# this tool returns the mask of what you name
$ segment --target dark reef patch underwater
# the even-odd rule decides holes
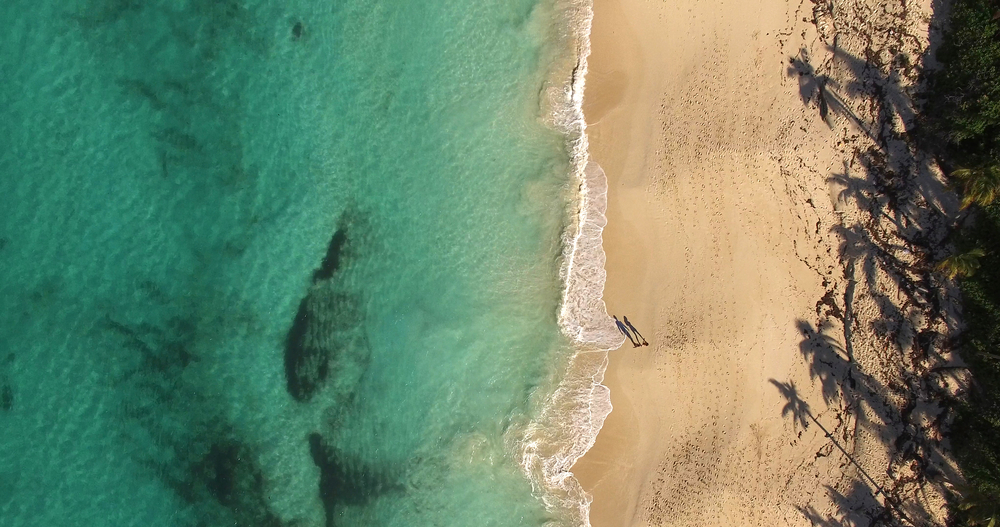
[[[6,411],[10,411],[13,407],[14,399],[13,388],[8,384],[3,384],[0,388],[0,410]]]
[[[0,4],[0,135],[7,141],[0,153],[0,464],[0,522],[6,527],[47,525],[280,526],[559,525],[570,516],[547,506],[522,466],[522,441],[572,352],[555,319],[562,289],[558,271],[571,166],[565,136],[545,124],[539,93],[563,44],[553,4],[533,0],[404,2],[288,0],[8,0]]]
[[[310,400],[328,378],[332,367],[338,385],[352,387],[366,367],[370,357],[365,335],[360,329],[363,317],[360,311],[361,302],[355,295],[338,287],[333,278],[342,261],[349,259],[348,231],[352,231],[355,245],[360,243],[361,222],[352,219],[346,211],[328,245],[326,255],[312,277],[312,285],[300,303],[286,340],[284,362],[288,392],[296,401],[303,402]],[[352,392],[342,392],[348,396]]]

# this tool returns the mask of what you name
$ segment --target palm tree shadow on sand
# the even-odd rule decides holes
[[[960,208],[920,133],[919,106],[911,94],[919,79],[924,51],[932,57],[936,38],[933,21],[930,48],[920,43],[927,35],[915,35],[903,15],[896,21],[865,21],[872,34],[851,33],[850,41],[824,40],[828,44],[801,50],[788,58],[786,76],[798,80],[798,97],[807,108],[817,110],[822,121],[839,136],[838,147],[844,155],[843,168],[827,177],[835,213],[826,227],[840,242],[838,253],[844,280],[824,277],[825,294],[816,304],[817,321],[796,320],[795,324],[802,337],[798,347],[825,405],[816,415],[793,383],[770,380],[785,400],[781,416],[792,419],[794,428],[816,424],[836,447],[855,465],[854,453],[878,481],[860,472],[825,490],[837,512],[805,506],[797,508],[814,526],[924,525],[933,515],[915,494],[934,487],[947,497],[947,483],[959,478],[942,459],[939,431],[948,417],[949,393],[942,389],[938,372],[955,367],[952,331],[957,323],[947,308],[953,300],[934,263],[950,253],[947,236]],[[936,0],[932,4],[936,18],[942,3]],[[878,356],[873,358],[870,344],[876,344]]]
[[[847,516],[861,515],[872,520],[880,518],[888,520],[894,517],[886,512],[890,507],[895,513],[895,517],[912,524],[912,522],[899,506],[899,500],[886,492],[878,483],[837,440],[832,433],[816,418],[807,402],[801,398],[794,382],[780,382],[774,379],[769,379],[770,383],[776,387],[781,395],[787,402],[782,409],[782,417],[791,415],[795,425],[801,425],[803,429],[807,429],[810,423],[814,424],[823,432],[825,436],[854,466],[862,477],[852,482],[851,491],[846,496],[827,486],[828,493],[838,509]],[[842,524],[831,518],[823,518],[816,515],[818,519],[825,521],[825,525],[859,525],[855,522]],[[815,514],[815,510],[811,508],[805,509],[800,507],[799,509],[807,518],[814,520],[811,514]],[[879,505],[875,499],[880,493],[888,507]],[[884,523],[872,522],[867,525],[878,525]],[[871,488],[876,489],[873,494]]]
[[[803,104],[810,105],[815,99],[820,117],[830,128],[834,127],[833,116],[840,115],[846,117],[871,139],[877,140],[871,126],[857,115],[838,92],[841,86],[837,80],[826,74],[820,73],[811,65],[808,49],[801,48],[798,56],[789,58],[789,65],[786,71],[787,77],[797,77],[799,85],[799,94]]]
[[[940,444],[931,436],[948,414],[943,411],[935,414],[921,414],[917,408],[920,402],[913,387],[887,386],[863,370],[846,347],[825,332],[826,326],[815,327],[807,321],[799,320],[796,325],[802,335],[799,350],[808,367],[811,379],[818,383],[825,406],[835,412],[837,419],[832,431],[827,429],[818,419],[793,382],[770,380],[786,402],[781,413],[783,417],[791,416],[794,426],[805,429],[810,423],[818,426],[824,434],[858,469],[864,483],[874,489],[874,496],[883,495],[898,519],[930,517],[922,502],[904,499],[903,491],[908,484],[928,482],[936,486],[944,486],[961,478],[940,462]],[[857,443],[860,429],[868,438],[877,440],[889,454],[885,483],[880,484],[857,463],[852,454],[862,447]],[[913,376],[911,382],[926,382],[927,377]],[[924,417],[930,417],[934,422],[917,425]],[[899,405],[900,394],[909,397]],[[835,437],[848,441],[842,445]]]
[[[846,493],[842,493],[830,486],[825,486],[826,492],[839,514],[833,515],[822,514],[812,506],[799,506],[795,508],[816,527],[849,527],[887,525],[896,525],[892,516],[892,509],[881,505],[872,493],[870,488],[858,481],[852,481]]]

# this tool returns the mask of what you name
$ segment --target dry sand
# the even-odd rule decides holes
[[[606,377],[614,407],[592,450],[572,469],[593,499],[591,521],[595,527],[642,526],[872,525],[880,518],[905,516],[914,525],[942,525],[945,481],[959,479],[939,433],[946,416],[935,401],[960,386],[946,342],[954,329],[952,292],[931,270],[947,249],[941,244],[956,206],[935,163],[912,148],[906,132],[914,126],[910,92],[933,33],[931,1],[841,0],[832,5],[776,0],[596,0],[585,102],[592,158],[603,166],[609,178],[606,300],[610,314],[627,315],[651,345],[613,351]],[[875,482],[869,480],[838,447],[849,453]]]

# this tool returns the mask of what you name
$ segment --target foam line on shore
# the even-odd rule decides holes
[[[528,426],[521,448],[522,465],[548,507],[575,512],[573,520],[580,525],[589,527],[590,498],[569,469],[592,447],[612,408],[609,389],[602,384],[608,361],[608,351],[620,347],[624,339],[616,329],[603,300],[606,272],[602,235],[606,222],[608,182],[603,169],[590,158],[583,103],[593,9],[590,0],[571,0],[565,7],[571,42],[574,47],[576,62],[571,75],[553,95],[553,125],[566,135],[571,162],[570,166],[573,195],[562,242],[563,254],[560,276],[563,290],[558,320],[562,331],[572,342],[574,351],[558,387],[546,401],[541,415]]]

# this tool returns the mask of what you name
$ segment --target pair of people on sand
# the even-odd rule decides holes
[[[627,317],[628,316],[623,316],[624,323],[618,320],[617,316],[614,316],[615,321],[619,331],[625,335],[632,343],[633,347],[648,346],[648,343],[635,327],[631,324]],[[636,336],[634,338],[632,333]]]

